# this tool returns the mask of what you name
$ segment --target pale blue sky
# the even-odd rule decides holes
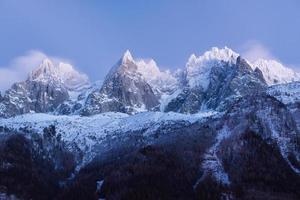
[[[300,44],[300,0],[294,0],[0,0],[0,67],[5,68],[13,67],[11,63],[18,56],[27,55],[29,50],[35,50],[43,52],[48,55],[69,59],[82,71],[88,74],[92,80],[102,79],[111,66],[116,62],[126,49],[130,49],[135,57],[153,57],[157,63],[165,68],[172,68],[183,67],[191,53],[201,54],[213,46],[222,47],[226,45],[242,54],[261,52],[262,56],[275,58],[290,66],[300,66],[299,48]]]

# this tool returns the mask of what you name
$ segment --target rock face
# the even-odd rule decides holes
[[[54,83],[46,83],[31,81],[24,81],[26,82],[17,83],[13,85],[11,89],[7,91],[3,98],[2,105],[4,108],[1,115],[3,117],[8,117],[26,113],[33,112],[51,112],[55,110],[60,104],[69,98],[67,89],[63,87]]]
[[[150,110],[159,104],[158,99],[151,87],[145,80],[143,76],[138,71],[138,66],[132,57],[128,50],[124,55],[122,59],[114,66],[106,77],[104,82],[100,90],[92,93],[88,96],[83,114],[86,115],[112,111],[116,112],[133,113]]]
[[[51,112],[55,110],[60,104],[69,98],[68,90],[59,82],[55,81],[40,81],[29,79],[23,82],[16,83],[10,88],[12,89],[7,90],[2,100],[1,105],[2,108],[0,114],[1,117],[9,117],[21,114],[33,112]]]
[[[74,93],[80,93],[82,89],[89,84],[86,76],[80,74],[71,67],[73,66],[61,63],[56,67],[49,59],[45,59],[42,64],[31,72],[26,81],[15,83],[10,89],[6,91],[0,103],[0,117],[9,117],[21,114],[35,112],[47,113],[55,111],[63,102],[70,99]]]
[[[210,62],[211,68],[206,69],[205,76],[206,81],[199,84],[194,84],[194,82],[189,75],[188,69],[186,73],[186,82],[188,83],[180,94],[167,105],[165,111],[172,111],[186,113],[196,113],[205,109],[210,109],[222,111],[226,110],[231,103],[236,99],[252,93],[258,93],[264,91],[267,86],[259,70],[253,71],[250,66],[245,60],[238,56],[235,60],[232,56],[232,60],[225,62],[222,60],[215,60],[214,62]],[[188,65],[187,68],[192,67]]]

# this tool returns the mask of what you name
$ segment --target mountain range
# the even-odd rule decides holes
[[[224,49],[213,48],[198,57],[191,55],[185,67],[174,72],[161,70],[153,59],[147,60],[133,58],[128,49],[122,57],[111,69],[105,78],[101,86],[97,84],[91,84],[87,76],[77,71],[70,64],[60,63],[56,66],[49,59],[45,59],[42,63],[29,74],[27,80],[16,83],[4,94],[0,105],[1,109],[0,116],[9,117],[27,113],[46,113],[91,115],[106,112],[119,112],[131,114],[146,111],[171,111],[183,113],[195,113],[205,109],[220,109],[227,100],[237,98],[245,93],[249,93],[250,86],[259,91],[258,87],[264,87],[298,81],[300,80],[300,74],[286,67],[274,60],[266,60],[260,59],[253,63],[248,62],[226,46]]]
[[[72,65],[65,63],[54,64],[50,59],[46,59],[29,74],[26,80],[13,84],[0,98],[0,198],[39,199],[278,199],[300,199],[300,74],[274,60],[259,59],[254,62],[249,62],[240,55],[227,47],[220,49],[215,47],[199,56],[191,55],[184,68],[173,71],[160,69],[154,59],[135,59],[128,50],[110,70],[102,82],[91,83],[87,75],[77,71]]]

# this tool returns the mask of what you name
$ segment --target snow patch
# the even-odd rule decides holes
[[[209,175],[212,175],[215,179],[218,182],[224,185],[228,185],[230,184],[230,180],[227,173],[226,173],[224,169],[221,161],[218,157],[217,154],[219,146],[222,141],[230,136],[230,132],[227,126],[225,126],[218,134],[216,138],[216,143],[210,148],[208,150],[204,155],[204,160],[201,167],[204,171],[204,173],[201,178],[197,181],[194,187],[195,187]]]

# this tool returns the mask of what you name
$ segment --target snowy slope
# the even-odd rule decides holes
[[[293,83],[281,84],[280,84],[269,87],[268,92],[271,96],[273,96],[280,101],[285,104],[292,104],[298,102],[300,102],[300,82],[291,82]]]
[[[138,67],[137,71],[141,74],[146,81],[152,88],[156,94],[160,95],[174,91],[178,86],[178,81],[174,76],[169,70],[163,71],[160,70],[156,63],[153,59],[147,60],[143,59],[139,59],[135,61]]]
[[[61,134],[62,140],[66,142],[70,145],[75,144],[85,153],[84,163],[90,161],[95,155],[93,152],[93,146],[102,142],[107,137],[114,137],[115,134],[123,134],[127,132],[148,129],[147,133],[151,134],[162,124],[168,123],[173,124],[180,121],[184,121],[187,123],[193,123],[206,117],[217,116],[219,113],[212,112],[200,113],[193,115],[186,115],[172,112],[168,113],[156,112],[144,112],[132,116],[122,113],[104,113],[88,117],[83,117],[76,115],[69,116],[63,115],[58,116],[47,114],[26,114],[7,119],[0,119],[0,127],[6,127],[11,129],[18,130],[21,128],[26,128],[38,133],[42,133],[44,128],[51,125],[55,125],[57,133]]]
[[[257,68],[261,70],[266,81],[268,85],[287,83],[295,81],[300,81],[300,74],[287,67],[286,67],[280,63],[274,60],[269,60],[259,59],[252,64],[253,69]]]
[[[77,115],[68,116],[66,115],[62,115],[58,116],[49,114],[39,113],[26,114],[7,119],[0,119],[0,126],[5,126],[11,128],[17,129],[21,127],[29,127],[40,132],[46,127],[52,124],[57,126],[57,131],[62,134],[62,137],[67,141],[79,140],[86,138],[90,135],[93,135],[97,137],[103,136],[108,133],[111,133],[118,130],[122,130],[124,132],[143,129],[143,128],[166,121],[176,121],[183,120],[192,123],[204,117],[214,116],[213,115],[219,114],[215,112],[205,112],[192,115],[188,115],[170,112],[169,113],[155,112],[147,112],[139,113],[133,116],[122,113],[102,113],[88,117],[84,117]]]

